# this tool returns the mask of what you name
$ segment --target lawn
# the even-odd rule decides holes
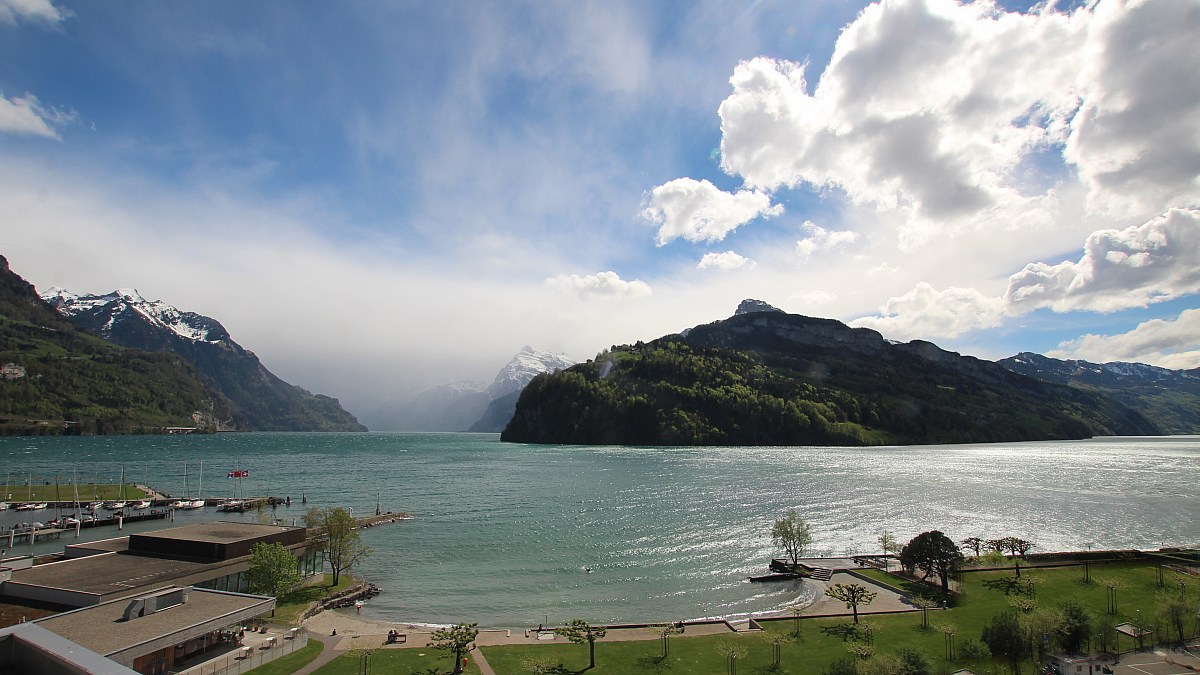
[[[306,645],[301,649],[251,670],[246,674],[259,675],[289,675],[297,670],[310,663],[320,655],[324,648],[324,644],[315,639],[310,639]]]
[[[453,658],[435,650],[429,649],[383,649],[370,652],[368,673],[395,675],[445,675],[453,672]],[[362,653],[348,652],[315,671],[313,675],[360,675],[363,671],[363,657]],[[480,675],[480,671],[474,660],[473,654],[468,656],[470,662],[463,672],[469,675]]]
[[[872,629],[874,649],[880,654],[895,653],[905,646],[924,653],[932,673],[949,673],[964,667],[974,667],[977,672],[1008,673],[1008,665],[999,659],[976,663],[947,659],[947,638],[940,628],[953,630],[956,653],[964,640],[980,641],[982,630],[996,614],[1016,611],[1010,601],[1016,597],[1036,599],[1039,607],[1056,607],[1069,600],[1084,606],[1093,616],[1111,625],[1128,621],[1154,629],[1159,572],[1153,563],[1142,561],[1090,565],[1091,583],[1083,582],[1084,567],[1048,568],[1022,568],[1020,582],[1011,571],[969,572],[962,574],[962,594],[955,608],[929,611],[929,628],[922,628],[920,613],[867,616],[861,620]],[[743,674],[772,672],[811,675],[850,655],[842,638],[849,625],[849,619],[802,619],[800,634],[781,644],[780,666],[772,671],[773,649],[769,639],[772,634],[792,635],[795,623],[791,618],[762,622],[765,633],[698,637],[677,636],[670,639],[670,656],[660,660],[660,641],[600,642],[596,644],[596,666],[587,675],[649,673],[707,674],[720,675],[728,672],[727,659],[718,650],[723,642],[744,646],[745,654],[736,661],[737,671]],[[485,656],[499,675],[512,675],[532,672],[527,664],[531,658],[548,660],[570,673],[583,673],[588,667],[587,645],[562,644],[485,647]],[[1117,614],[1107,614],[1108,589],[1096,580],[1118,577],[1125,586],[1117,591]],[[1167,569],[1163,577],[1167,588],[1174,588],[1183,576]],[[1022,663],[1022,673],[1036,672],[1031,659]],[[903,587],[906,582],[893,576],[889,583]],[[1124,637],[1121,648],[1128,651],[1133,645]],[[1028,596],[1028,580],[1033,578],[1033,594]]]
[[[284,597],[277,605],[273,616],[269,619],[272,623],[287,625],[297,625],[301,614],[306,610],[311,603],[350,587],[356,582],[351,575],[343,573],[336,588],[331,584],[332,574],[325,574],[322,582],[313,585],[301,587]]]

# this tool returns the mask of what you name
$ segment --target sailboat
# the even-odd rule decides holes
[[[203,468],[203,462],[201,462],[199,485],[197,495],[197,499],[186,499],[179,501],[179,509],[196,509],[203,508],[206,504],[205,500],[200,497],[202,490]],[[186,464],[185,462],[185,492],[189,492],[187,481]]]
[[[107,509],[113,511],[117,511],[123,509],[128,505],[124,498],[124,469],[122,465],[120,476],[120,485],[118,499],[113,501],[105,502],[103,506]]]
[[[6,479],[5,490],[3,496],[0,496],[0,510],[7,510],[10,506],[6,500],[10,498],[9,487],[9,474],[6,473]]]

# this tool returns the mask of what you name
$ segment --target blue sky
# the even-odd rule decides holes
[[[1135,360],[1177,368],[1200,366],[1200,54],[1200,4],[1175,0],[997,5],[930,0],[795,2],[139,2],[103,3],[0,0],[0,253],[38,288],[100,293],[123,288],[216,318],[285,380],[334,396],[359,413],[423,387],[459,380],[488,380],[525,343],[587,359],[608,345],[644,340],[728,316],[742,298],[759,298],[787,311],[844,320],[899,340],[927,339],[949,349],[993,359],[1028,350],[1096,361]]]

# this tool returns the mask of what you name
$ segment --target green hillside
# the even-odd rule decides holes
[[[41,302],[32,286],[10,271],[6,260],[0,255],[0,365],[7,366],[0,382],[0,434],[70,434],[153,433],[168,427],[238,428],[227,400],[205,388],[194,368],[177,356],[147,353],[121,348],[84,333]]]
[[[668,336],[647,344],[616,347],[587,363],[534,379],[521,395],[516,413],[501,439],[516,442],[657,445],[840,445],[990,442],[1077,438],[1103,434],[1153,434],[1159,431],[1138,414],[1105,397],[1011,373],[991,363],[944,352],[927,343],[893,346],[872,331],[854,330],[837,322],[783,314],[756,314],[698,327],[685,336]]]

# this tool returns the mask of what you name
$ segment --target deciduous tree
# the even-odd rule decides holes
[[[251,592],[269,595],[278,599],[283,597],[301,582],[301,576],[298,571],[297,559],[289,550],[277,542],[269,543],[255,543],[251,550],[251,555],[247,572]]]
[[[451,627],[436,629],[431,634],[429,644],[433,649],[452,654],[454,658],[454,668],[453,673],[456,675],[462,672],[462,660],[467,653],[475,648],[474,642],[478,634],[477,623],[466,624],[461,623]]]
[[[790,557],[794,567],[812,543],[812,537],[810,527],[799,515],[794,509],[788,511],[786,515],[776,521],[772,529],[772,541],[774,545],[784,550]]]
[[[338,584],[341,572],[350,570],[369,555],[373,551],[362,542],[357,527],[357,521],[342,507],[324,509],[312,508],[304,515],[306,526],[312,530],[309,534],[321,549],[324,557],[332,569],[334,586]]]
[[[574,619],[564,627],[555,629],[555,633],[560,635],[572,642],[578,644],[587,643],[589,647],[589,668],[595,668],[595,641],[605,636],[607,629],[603,626],[593,626],[583,619]]]
[[[847,608],[852,609],[854,622],[858,624],[858,605],[868,605],[876,598],[877,593],[871,591],[859,584],[845,584],[837,583],[825,590],[824,595],[845,602]]]
[[[964,558],[955,543],[941,532],[934,530],[917,535],[901,551],[901,560],[907,569],[919,568],[925,573],[924,578],[928,578],[931,573],[936,573],[940,578],[943,593],[948,593],[950,574],[960,566]]]

